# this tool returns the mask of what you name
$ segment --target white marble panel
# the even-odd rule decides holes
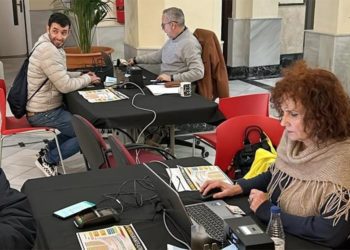
[[[0,79],[5,79],[4,75],[4,71],[3,64],[0,60]]]
[[[318,66],[318,60],[320,41],[320,36],[315,34],[314,32],[306,30],[305,32],[305,36],[304,55],[304,59],[310,66],[314,67]]]
[[[282,19],[281,38],[281,54],[290,54],[301,53],[303,52],[304,32],[305,21],[305,17],[306,5],[290,5],[288,6],[279,6],[279,15]]]
[[[233,19],[229,18],[228,29],[229,27],[228,34],[228,44],[227,65],[233,67],[248,66],[249,44],[250,30],[250,26],[249,19]]]
[[[96,27],[96,41],[97,45],[102,46],[106,46],[110,47],[114,49],[114,51],[112,54],[112,58],[115,59],[120,58],[124,58],[124,26],[115,24],[117,25],[111,26]]]
[[[279,18],[277,19],[251,19],[250,32],[250,42],[249,63],[249,67],[263,66],[270,65],[279,65],[280,61],[280,43],[281,23],[281,19]]]
[[[321,67],[327,69],[331,71],[338,77],[349,94],[350,94],[350,35],[333,35],[310,31],[305,31],[305,40],[304,59],[310,66],[315,67]]]
[[[340,36],[335,39],[335,44],[334,63],[334,72],[339,78],[341,82],[342,82],[348,93],[350,93],[350,36]]]
[[[141,55],[154,52],[158,50],[158,48],[154,49],[150,48],[136,48],[125,43],[124,44],[124,57],[127,58],[131,58],[137,55]]]
[[[335,40],[334,37],[326,35],[321,35],[320,38],[319,49],[318,66],[332,71],[333,70],[334,60],[333,62],[334,57],[334,53],[335,43],[334,45]]]

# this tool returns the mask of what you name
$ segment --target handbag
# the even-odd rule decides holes
[[[232,161],[232,165],[235,173],[235,179],[242,178],[248,173],[253,163],[255,158],[256,152],[259,148],[265,149],[267,151],[271,152],[272,150],[269,144],[270,139],[267,136],[259,126],[249,126],[245,129],[244,133],[243,148],[237,152]],[[255,143],[252,143],[249,138],[252,133],[257,133],[259,136],[259,142]],[[273,147],[270,141],[271,146]]]

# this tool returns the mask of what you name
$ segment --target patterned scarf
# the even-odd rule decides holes
[[[285,131],[277,150],[278,156],[274,167],[269,168],[273,176],[268,188],[268,193],[270,198],[277,186],[281,191],[278,201],[281,208],[288,213],[299,216],[319,216],[323,207],[322,215],[329,213],[325,218],[332,219],[334,226],[344,214],[346,221],[348,219],[350,208],[350,138],[344,141],[338,142],[330,142],[320,145],[312,145],[302,150],[302,142],[289,140]],[[288,185],[281,185],[285,183]]]

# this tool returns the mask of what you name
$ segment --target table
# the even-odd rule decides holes
[[[120,128],[142,128],[153,119],[153,113],[137,109],[131,105],[132,98],[135,94],[141,92],[137,89],[117,89],[131,98],[130,99],[118,101],[101,103],[89,103],[83,97],[79,95],[77,91],[69,93],[65,95],[65,102],[70,112],[74,114],[78,114],[89,120],[95,127],[107,129]],[[182,97],[179,95],[168,95],[154,96],[145,88],[146,95],[135,97],[135,105],[148,109],[152,109],[156,112],[157,116],[153,125],[173,125],[187,123],[194,123],[211,121],[212,122],[223,120],[224,118],[220,111],[218,111],[218,105],[214,102],[206,100],[204,97],[194,94],[190,97]],[[154,74],[143,69],[143,75],[146,76],[145,85],[151,79],[155,79]]]
[[[97,202],[101,200],[103,194],[114,192],[124,181],[128,179],[143,178],[147,172],[141,164],[141,166],[121,167],[113,169],[105,169],[101,170],[53,177],[28,180],[23,186],[22,191],[27,195],[33,211],[33,215],[37,221],[38,231],[37,239],[35,248],[40,249],[79,249],[79,244],[75,233],[81,231],[73,226],[72,219],[60,220],[52,215],[53,211],[63,207],[83,200],[87,200]],[[155,214],[155,208],[153,203],[147,203],[144,207],[129,207],[121,216],[121,220],[119,224],[124,224],[133,223],[137,232],[145,244],[148,249],[166,249],[166,243],[183,247],[169,236],[164,227],[162,219],[160,215]],[[287,234],[286,243],[286,249],[317,249],[321,250],[325,249],[329,249]],[[188,158],[172,160],[166,162],[169,166],[173,167],[177,164],[184,166],[206,165],[209,163],[201,158],[192,157]],[[228,204],[234,204],[239,206],[256,220],[256,217],[250,212],[247,197],[236,197],[225,200]],[[196,203],[201,201],[198,192],[183,192],[179,194],[185,205],[186,204]],[[166,175],[165,168],[156,163],[152,163],[150,166],[162,176]],[[146,196],[152,194],[145,192],[141,193]],[[91,227],[89,230],[96,229]]]
[[[217,103],[210,101],[199,95],[193,93],[191,97],[182,97],[179,95],[168,95],[154,96],[145,88],[145,95],[140,95],[135,98],[134,103],[137,106],[156,111],[156,118],[152,125],[170,125],[170,152],[174,154],[175,136],[175,125],[189,123],[211,122],[211,123],[223,121],[225,118],[219,110]],[[152,121],[155,115],[151,112],[138,109],[132,106],[132,97],[141,91],[137,89],[119,89],[119,91],[127,95],[130,99],[118,101],[101,103],[90,103],[83,98],[77,91],[69,93],[65,95],[65,102],[68,108],[71,113],[81,115],[92,123],[96,128],[107,129],[143,128]],[[149,84],[149,80],[155,79],[155,75],[147,70],[143,70],[143,74],[146,78],[144,81],[145,84]]]

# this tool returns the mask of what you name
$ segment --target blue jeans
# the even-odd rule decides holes
[[[59,144],[61,150],[62,158],[65,159],[77,153],[80,149],[79,144],[74,131],[71,120],[72,114],[61,107],[56,109],[45,112],[38,113],[32,116],[28,117],[29,123],[33,126],[45,126],[49,127],[54,128],[60,131],[60,134],[57,135]],[[55,140],[51,140],[48,144],[49,151],[46,157],[47,163],[58,165],[59,161],[60,161],[58,151]]]

